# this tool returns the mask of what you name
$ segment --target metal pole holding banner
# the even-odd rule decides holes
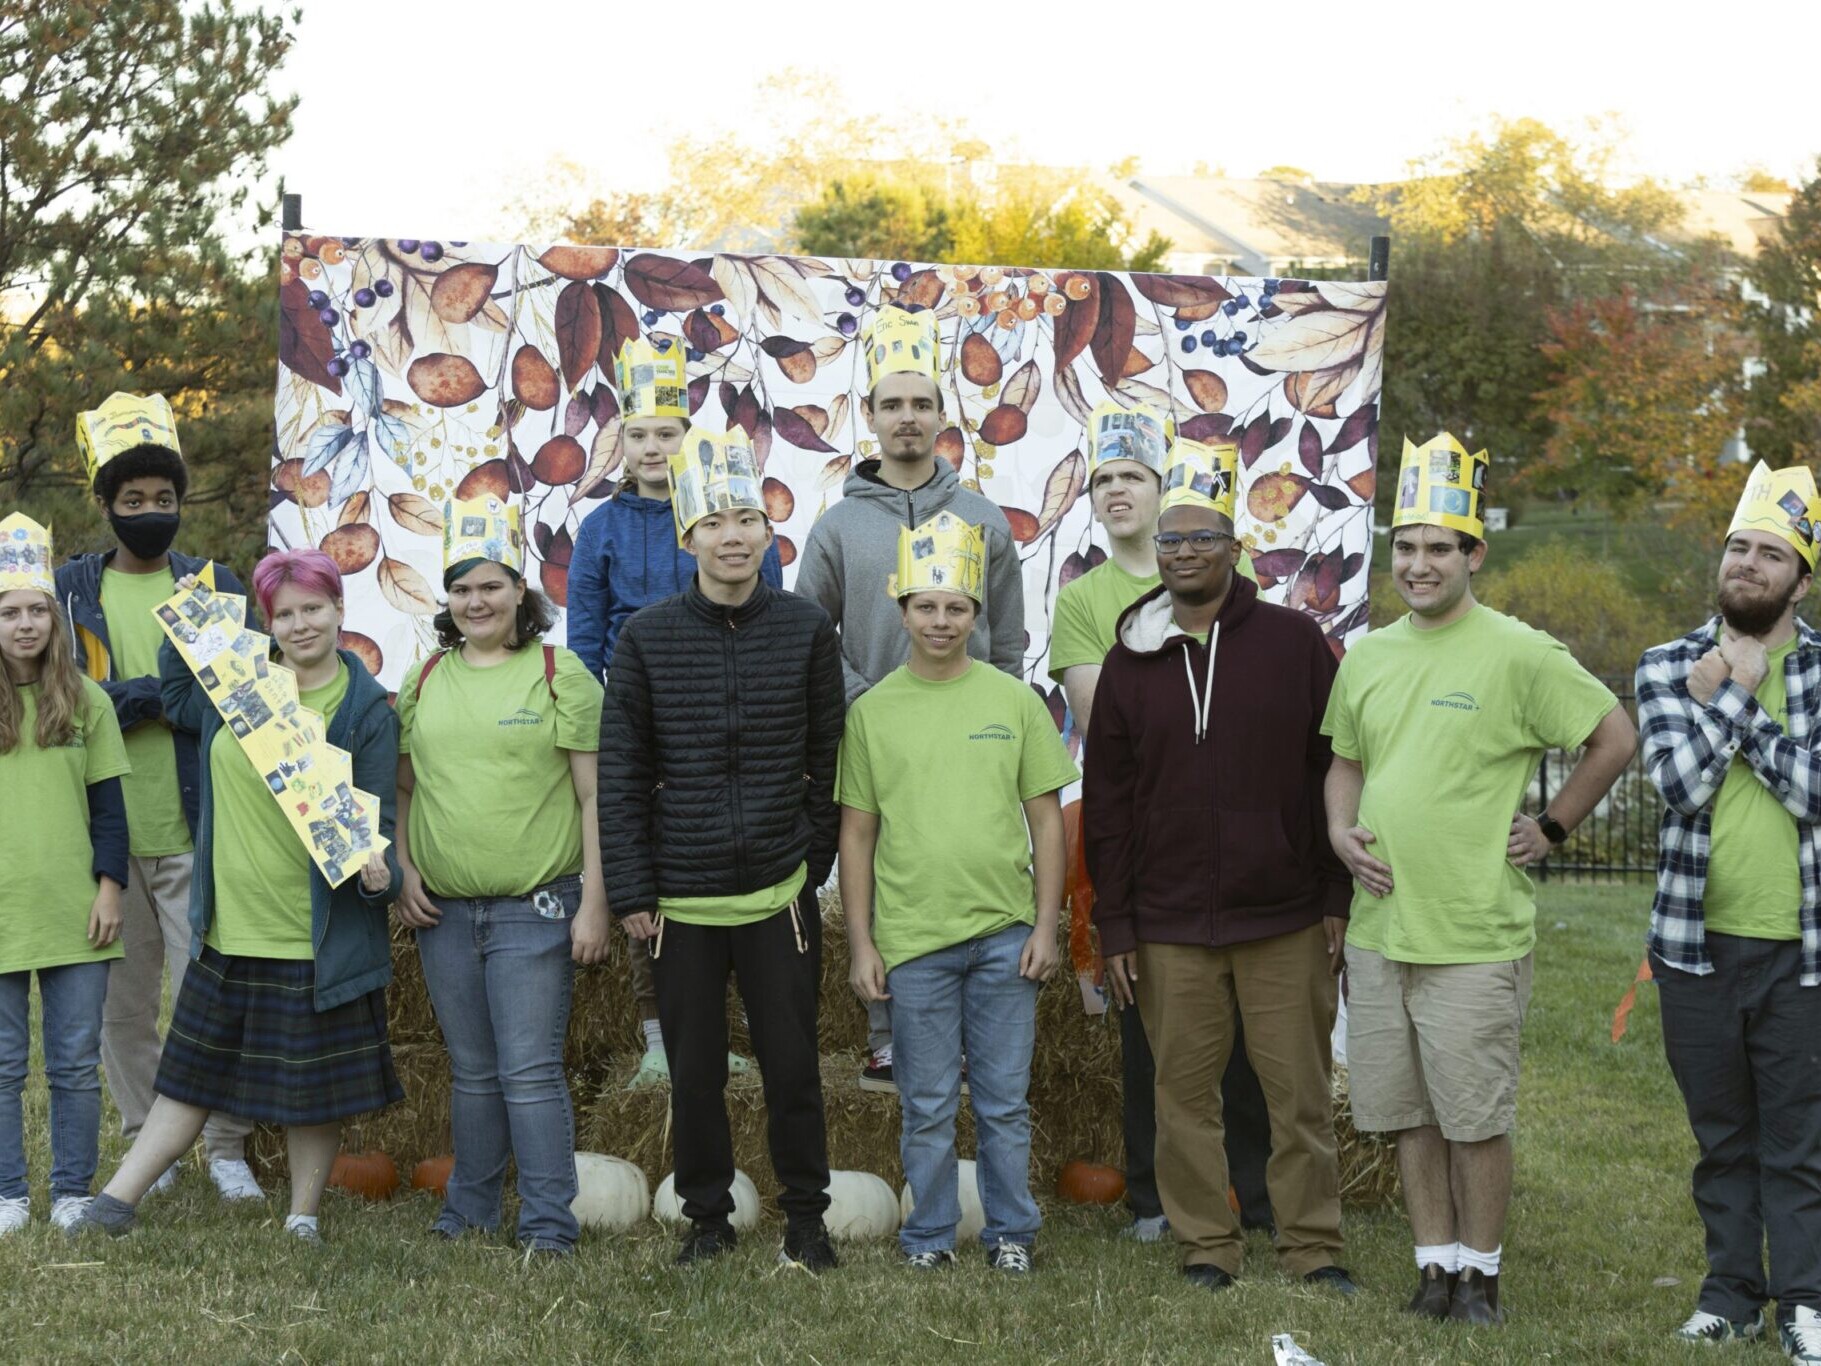
[[[1388,279],[1390,240],[1389,235],[1373,235],[1369,241],[1368,279],[1372,281],[1382,281]]]
[[[301,202],[301,194],[288,192],[281,195],[281,226],[285,232],[295,232],[301,230],[302,225]]]

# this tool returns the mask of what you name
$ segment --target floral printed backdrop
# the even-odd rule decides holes
[[[349,642],[391,688],[433,641],[429,620],[439,604],[442,501],[488,490],[522,505],[533,559],[527,574],[562,606],[575,529],[617,480],[619,409],[610,381],[612,356],[630,336],[669,337],[687,348],[690,409],[698,425],[744,429],[755,447],[789,585],[797,552],[854,463],[876,452],[858,406],[864,371],[858,337],[874,310],[893,300],[930,306],[942,324],[947,417],[936,451],[1003,507],[1025,560],[1027,672],[1062,724],[1063,700],[1045,674],[1051,608],[1061,586],[1105,557],[1085,494],[1085,422],[1103,397],[1167,408],[1188,437],[1235,439],[1242,452],[1238,525],[1268,597],[1312,614],[1339,650],[1364,627],[1386,299],[1384,283],[1251,279],[651,251],[288,235],[282,242],[280,344],[270,542],[324,547],[348,576]]]

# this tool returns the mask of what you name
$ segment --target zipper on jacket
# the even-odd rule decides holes
[[[744,824],[740,798],[740,785],[737,780],[738,770],[739,728],[738,712],[739,700],[737,666],[737,626],[730,613],[726,618],[730,634],[725,639],[724,652],[727,662],[729,718],[727,781],[731,799],[735,857],[735,892],[747,891],[744,869]]]

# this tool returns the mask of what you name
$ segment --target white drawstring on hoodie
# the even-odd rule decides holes
[[[1195,723],[1195,741],[1198,746],[1206,733],[1212,693],[1212,679],[1220,625],[1217,620],[1211,625],[1207,645],[1207,663],[1204,682],[1205,692],[1198,693],[1192,667],[1190,647],[1185,639],[1183,646],[1183,658],[1190,691]]]

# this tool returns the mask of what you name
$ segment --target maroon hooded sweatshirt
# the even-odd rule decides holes
[[[1084,770],[1083,817],[1087,861],[1097,897],[1094,913],[1103,955],[1132,952],[1139,942],[1228,946],[1299,931],[1328,916],[1347,916],[1352,884],[1328,841],[1323,785],[1332,750],[1320,730],[1337,664],[1318,625],[1303,613],[1259,601],[1256,584],[1235,575],[1206,648],[1175,626],[1168,588],[1160,587],[1125,610],[1097,684]]]

